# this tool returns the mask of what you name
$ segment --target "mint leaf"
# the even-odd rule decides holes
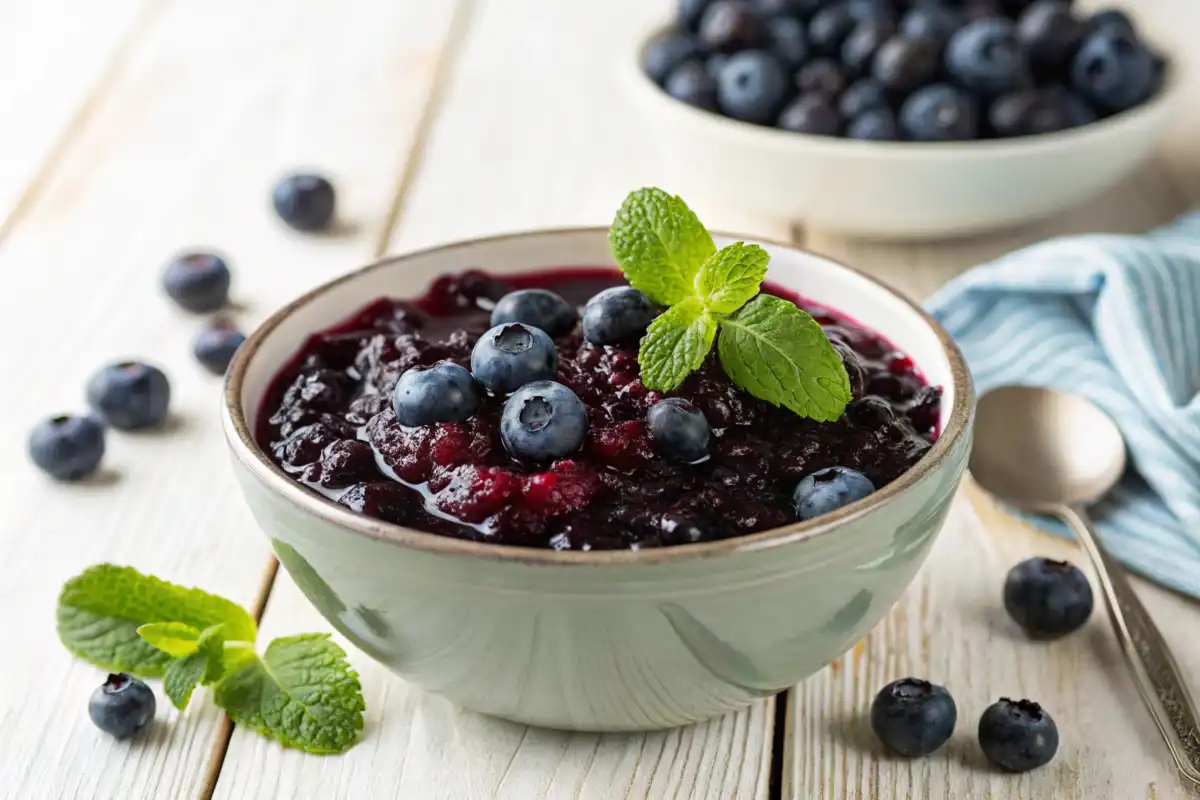
[[[610,248],[630,284],[659,305],[674,305],[695,294],[694,279],[701,266],[716,250],[711,236],[695,215],[680,198],[657,188],[645,188],[630,193],[617,213],[609,233]]]
[[[304,634],[272,640],[261,660],[249,648],[237,648],[229,653],[228,672],[216,685],[215,702],[238,724],[246,726],[283,744],[316,754],[343,753],[357,742],[363,727],[362,713],[365,707],[357,674],[348,664],[344,651],[325,634]]]
[[[146,624],[137,628],[137,634],[152,646],[176,658],[181,658],[197,652],[197,640],[200,634],[200,630],[186,623],[174,622],[159,622]]]
[[[217,625],[203,631],[197,641],[198,652],[205,654],[207,658],[205,670],[201,682],[206,685],[214,683],[222,678],[225,672],[225,648],[224,625]]]
[[[717,330],[717,323],[699,298],[690,298],[669,309],[652,322],[641,342],[638,360],[641,367],[641,380],[647,388],[658,391],[669,391],[679,386],[688,375],[700,366],[711,349]]]
[[[761,247],[738,242],[720,249],[703,264],[695,278],[695,288],[709,310],[718,313],[733,313],[758,293],[760,285],[766,276],[769,254]]]
[[[224,642],[221,634],[222,626],[214,626],[199,634],[192,642],[193,648],[191,652],[171,662],[166,669],[163,680],[164,691],[175,707],[182,711],[186,709],[193,691],[198,684],[209,684],[221,679],[224,669]]]
[[[178,586],[141,573],[129,567],[101,564],[88,569],[65,584],[59,598],[56,616],[59,639],[74,654],[102,668],[152,677],[162,675],[171,659],[171,655],[154,647],[138,635],[138,628],[149,623],[180,622],[202,630],[222,623],[225,627],[225,637],[237,641],[253,641],[256,633],[255,622],[246,611],[232,602],[197,589]]]
[[[788,301],[769,295],[760,295],[729,317],[722,319],[718,350],[723,368],[733,382],[753,395],[777,406],[784,406],[800,415],[820,421],[833,421],[840,417],[851,397],[849,381],[843,362],[816,321],[806,313]]]

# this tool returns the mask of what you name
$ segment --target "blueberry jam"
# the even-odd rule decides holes
[[[642,386],[635,347],[595,346],[584,341],[577,325],[557,338],[557,381],[572,390],[587,408],[587,434],[580,451],[552,463],[532,464],[513,459],[500,442],[500,420],[505,399],[482,392],[478,409],[468,420],[407,428],[398,425],[390,398],[401,373],[447,359],[470,369],[473,345],[488,328],[494,303],[513,289],[550,288],[578,308],[600,290],[623,283],[619,272],[601,268],[527,274],[502,281],[477,270],[440,277],[425,296],[412,301],[378,299],[335,328],[312,336],[270,386],[258,424],[257,440],[273,460],[295,480],[355,511],[412,528],[465,539],[558,550],[636,549],[724,539],[795,523],[793,490],[802,476],[836,465],[862,472],[877,489],[896,479],[928,451],[935,436],[942,389],[926,385],[910,360],[877,335],[833,313],[765,284],[763,290],[795,302],[816,317],[847,364],[854,399],[838,422],[820,424],[751,397],[728,381],[714,355],[672,395],[688,400],[703,413],[713,431],[708,457],[695,464],[662,456],[650,434],[646,413],[662,396]]]

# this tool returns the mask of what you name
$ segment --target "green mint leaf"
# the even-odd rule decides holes
[[[710,311],[718,313],[733,313],[758,293],[760,285],[766,276],[769,254],[759,246],[738,242],[720,249],[703,264],[695,279],[696,290]]]
[[[799,415],[819,421],[833,421],[840,417],[851,397],[849,381],[843,362],[816,321],[792,303],[770,295],[760,295],[731,316],[722,319],[718,349],[723,369],[735,384],[757,397],[778,406],[783,405]]]
[[[344,651],[325,634],[304,634],[274,639],[261,659],[245,648],[235,648],[228,654],[227,673],[216,685],[215,701],[234,721],[282,743],[315,754],[343,753],[357,742],[363,727],[364,702],[358,677],[347,661]]]
[[[672,306],[695,294],[694,279],[701,266],[716,250],[712,237],[682,199],[657,188],[645,188],[630,193],[617,213],[609,233],[610,248],[630,284],[658,304]]]
[[[59,598],[56,617],[59,639],[72,653],[102,668],[152,677],[162,675],[172,657],[138,636],[138,628],[149,623],[180,622],[201,630],[223,623],[226,639],[253,642],[256,632],[255,622],[246,611],[232,602],[197,589],[178,586],[141,573],[129,567],[101,564],[88,569],[65,584]]]
[[[197,640],[200,634],[200,630],[186,623],[174,622],[158,622],[144,625],[137,628],[137,634],[152,646],[176,658],[181,658],[197,652]]]
[[[207,656],[205,672],[200,682],[206,685],[215,683],[225,675],[225,650],[224,625],[217,625],[209,628],[202,632],[197,641],[198,651]]]
[[[670,308],[652,322],[641,342],[638,359],[641,369],[641,380],[647,388],[658,391],[669,391],[679,386],[691,371],[698,369],[711,349],[717,330],[717,322],[699,298],[690,298]]]
[[[173,661],[167,666],[163,680],[164,691],[175,707],[182,711],[186,709],[196,685],[214,683],[222,677],[224,672],[224,641],[221,633],[223,626],[218,625],[197,633],[197,637],[191,641],[192,651]]]

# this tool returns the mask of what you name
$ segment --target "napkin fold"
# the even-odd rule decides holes
[[[1200,211],[1146,235],[1088,235],[1057,238],[1018,251],[976,268],[946,285],[926,306],[959,343],[980,392],[1006,384],[1036,385],[1071,391],[1091,399],[1119,424],[1128,446],[1131,468],[1113,492],[1090,510],[1099,533],[1113,554],[1135,571],[1172,588],[1200,598]],[[1035,525],[1065,537],[1070,534],[1057,520],[1031,516]]]

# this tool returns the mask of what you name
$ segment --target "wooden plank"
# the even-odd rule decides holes
[[[0,518],[0,596],[16,614],[5,628],[7,658],[0,660],[0,681],[12,688],[0,700],[0,794],[21,798],[73,796],[137,798],[193,797],[204,790],[211,761],[218,760],[228,730],[203,691],[182,716],[160,694],[158,720],[149,735],[127,744],[109,739],[88,722],[84,706],[101,673],[67,654],[56,641],[51,611],[61,582],[89,564],[106,560],[130,564],[172,580],[203,587],[249,605],[259,596],[269,550],[246,509],[229,470],[217,412],[220,382],[191,363],[190,340],[201,321],[174,308],[161,296],[157,281],[164,262],[183,246],[215,246],[229,255],[234,271],[239,320],[247,326],[314,283],[370,259],[380,243],[453,11],[447,3],[306,0],[180,0],[164,5],[108,81],[0,251],[0,268],[11,284],[0,296],[0,343],[10,386],[0,420],[0,474],[5,475]],[[106,475],[82,486],[51,485],[25,463],[21,445],[29,425],[45,414],[81,406],[83,380],[98,364],[131,355],[162,363],[173,379],[175,417],[161,434],[110,435]],[[328,172],[340,186],[342,229],[331,237],[305,237],[286,230],[270,212],[270,187],[281,171],[308,164]]]

